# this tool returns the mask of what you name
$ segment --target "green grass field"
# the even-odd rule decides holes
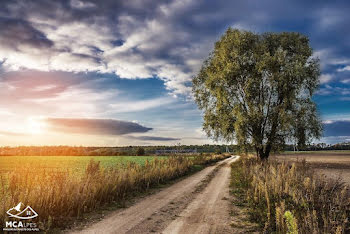
[[[69,170],[75,173],[79,173],[83,172],[90,161],[92,159],[96,161],[100,161],[100,165],[105,168],[118,166],[125,165],[129,162],[134,162],[140,164],[144,164],[147,160],[151,160],[155,158],[166,158],[163,156],[0,156],[0,173],[8,172],[18,167],[30,167],[32,166],[36,168],[40,167],[49,169],[60,170]]]

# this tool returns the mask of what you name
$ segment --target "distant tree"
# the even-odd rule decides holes
[[[256,34],[251,32],[235,30],[230,28],[226,32],[216,44],[214,50],[202,66],[201,70],[193,80],[193,91],[196,103],[204,113],[204,119],[203,128],[208,136],[216,140],[224,140],[230,142],[234,140],[243,148],[248,149],[252,146],[256,151],[257,155],[263,160],[268,158],[271,151],[277,149],[288,141],[296,142],[300,145],[304,145],[313,138],[319,138],[322,131],[321,123],[312,96],[318,88],[320,71],[318,59],[312,57],[312,49],[309,45],[308,37],[298,33],[272,33]]]
[[[136,154],[139,156],[141,156],[145,155],[145,151],[144,148],[140,147],[139,147],[136,152]]]

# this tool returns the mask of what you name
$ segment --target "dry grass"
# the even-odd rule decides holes
[[[315,152],[309,152],[308,154],[302,153],[286,154],[280,155],[275,155],[270,158],[278,161],[295,162],[305,160],[311,168],[313,168],[315,172],[328,178],[335,179],[341,178],[342,180],[350,186],[350,153],[347,151],[343,151],[335,152],[331,151],[323,153]]]
[[[305,162],[288,164],[284,162],[279,162],[273,161],[262,164],[254,159],[244,159],[232,165],[232,183],[236,196],[240,196],[241,200],[245,201],[246,205],[250,207],[251,218],[256,222],[260,223],[262,230],[266,233],[350,233],[350,228],[349,220],[350,212],[350,197],[346,187],[340,180],[323,180],[314,173]]]
[[[33,167],[18,168],[14,171],[6,176],[2,175],[0,178],[0,225],[9,218],[4,214],[7,210],[20,202],[31,206],[39,215],[35,221],[39,223],[41,230],[48,230],[53,227],[66,227],[68,222],[96,209],[103,205],[115,202],[122,204],[129,197],[153,187],[184,175],[190,172],[195,164],[201,164],[201,165],[220,160],[227,156],[199,156],[192,158],[179,156],[166,159],[155,159],[147,162],[143,165],[131,162],[124,167],[105,168],[101,167],[99,162],[91,161],[86,168],[85,173],[80,177],[75,176],[68,170],[49,170],[41,167],[37,168]]]

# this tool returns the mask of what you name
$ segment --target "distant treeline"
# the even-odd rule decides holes
[[[155,154],[157,150],[183,150],[196,149],[198,153],[221,153],[226,152],[226,147],[228,147],[229,151],[232,152],[237,150],[237,146],[233,145],[225,146],[227,145],[182,145],[180,146],[138,146],[116,147],[94,147],[72,146],[29,146],[7,147],[0,147],[0,156],[67,156],[118,156],[147,155],[151,155]]]
[[[0,147],[0,156],[15,156],[13,155],[22,156],[122,156],[145,155],[155,155],[157,150],[191,150],[196,149],[198,153],[225,153],[227,148],[231,152],[237,153],[239,151],[239,147],[235,145],[207,145],[188,145],[166,146],[138,146],[116,147],[94,147],[72,146],[33,146],[5,147]],[[284,150],[289,151],[307,151],[330,150],[350,150],[350,143],[340,143],[332,145],[322,143],[317,144],[312,144],[301,147],[297,147],[293,145],[286,145]],[[251,152],[254,152],[252,148]]]
[[[286,151],[295,151],[293,150],[302,151],[312,151],[331,150],[350,150],[350,142],[342,142],[344,143],[339,143],[331,145],[331,144],[320,143],[316,144],[310,144],[305,146],[299,147],[292,145],[286,145],[285,148]]]

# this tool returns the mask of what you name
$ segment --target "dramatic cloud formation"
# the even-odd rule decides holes
[[[0,36],[0,42],[3,47],[13,51],[19,50],[24,47],[32,47],[41,49],[42,48],[48,48],[53,46],[53,42],[46,38],[45,34],[34,28],[30,23],[26,21],[6,18],[0,18],[0,29],[1,27]]]
[[[104,1],[95,3],[86,1],[71,1],[69,5],[62,1],[49,2],[45,1],[29,1],[24,4],[16,1],[4,1],[0,6],[2,10],[2,24],[6,26],[1,35],[1,44],[0,60],[4,60],[7,67],[16,70],[22,67],[47,71],[56,70],[78,72],[92,71],[106,73],[114,73],[120,77],[129,79],[140,78],[150,78],[156,76],[165,81],[167,87],[175,93],[187,94],[190,90],[187,83],[193,74],[192,65],[198,66],[198,48],[188,48],[188,40],[191,36],[190,32],[179,31],[174,28],[182,25],[172,27],[172,22],[178,18],[172,15],[183,11],[193,3],[172,4],[168,5],[165,1],[160,5],[155,1],[127,3],[123,1]],[[35,11],[27,11],[27,9],[38,9]],[[146,3],[148,8],[143,8]],[[207,55],[209,50],[204,50]],[[50,16],[47,12],[51,12]]]
[[[67,133],[83,134],[102,135],[123,135],[133,133],[143,133],[152,130],[152,128],[148,128],[136,123],[124,121],[109,119],[79,119],[57,118],[48,118],[46,121],[50,128],[56,131]]]
[[[348,23],[350,19],[350,4],[346,1],[329,2],[325,1],[285,1],[269,0],[262,2],[257,0],[247,1],[207,1],[183,0],[179,1],[133,0],[128,1],[116,0],[57,0],[53,1],[41,0],[1,0],[0,5],[0,121],[0,127],[4,132],[20,134],[25,127],[16,123],[25,123],[31,118],[54,116],[66,119],[116,119],[128,122],[134,120],[154,129],[151,135],[167,136],[163,140],[169,139],[169,144],[173,143],[171,139],[186,139],[186,143],[211,143],[195,131],[201,127],[201,114],[191,99],[191,80],[213,48],[215,41],[230,27],[262,33],[266,31],[297,31],[309,36],[311,45],[314,49],[314,56],[320,58],[321,68],[320,89],[314,98],[324,119],[329,119],[330,114],[335,121],[346,115],[346,120],[350,120],[350,51]],[[149,136],[136,139],[127,138],[134,143],[163,141]],[[110,137],[107,143],[106,139],[101,140],[100,144],[127,144],[128,142],[114,142],[115,137]],[[45,143],[47,137],[38,140]],[[55,142],[61,138],[52,136]],[[96,138],[90,138],[89,142],[95,142]],[[18,144],[14,139],[10,144]],[[69,143],[77,139],[70,138]]]
[[[201,63],[208,55],[219,35],[229,26],[256,31],[272,30],[305,31],[317,35],[318,41],[312,40],[319,49],[315,52],[321,57],[329,59],[328,65],[349,65],[348,49],[344,50],[343,45],[347,45],[348,34],[344,23],[348,20],[347,8],[341,2],[330,5],[324,2],[317,2],[294,1],[287,4],[276,1],[265,1],[263,5],[258,1],[249,2],[243,1],[230,3],[226,1],[205,2],[188,0],[184,1],[117,1],[104,0],[100,1],[84,0],[58,1],[30,0],[24,2],[19,0],[9,1],[3,0],[0,4],[0,58],[9,69],[18,69],[22,67],[47,71],[55,70],[77,72],[91,71],[105,73],[114,73],[120,77],[129,79],[158,77],[164,81],[167,88],[175,94],[189,94],[191,77],[198,71]],[[326,44],[329,37],[331,31],[333,44]],[[323,76],[322,83],[330,81],[329,77]],[[297,11],[299,18],[295,17]]]

